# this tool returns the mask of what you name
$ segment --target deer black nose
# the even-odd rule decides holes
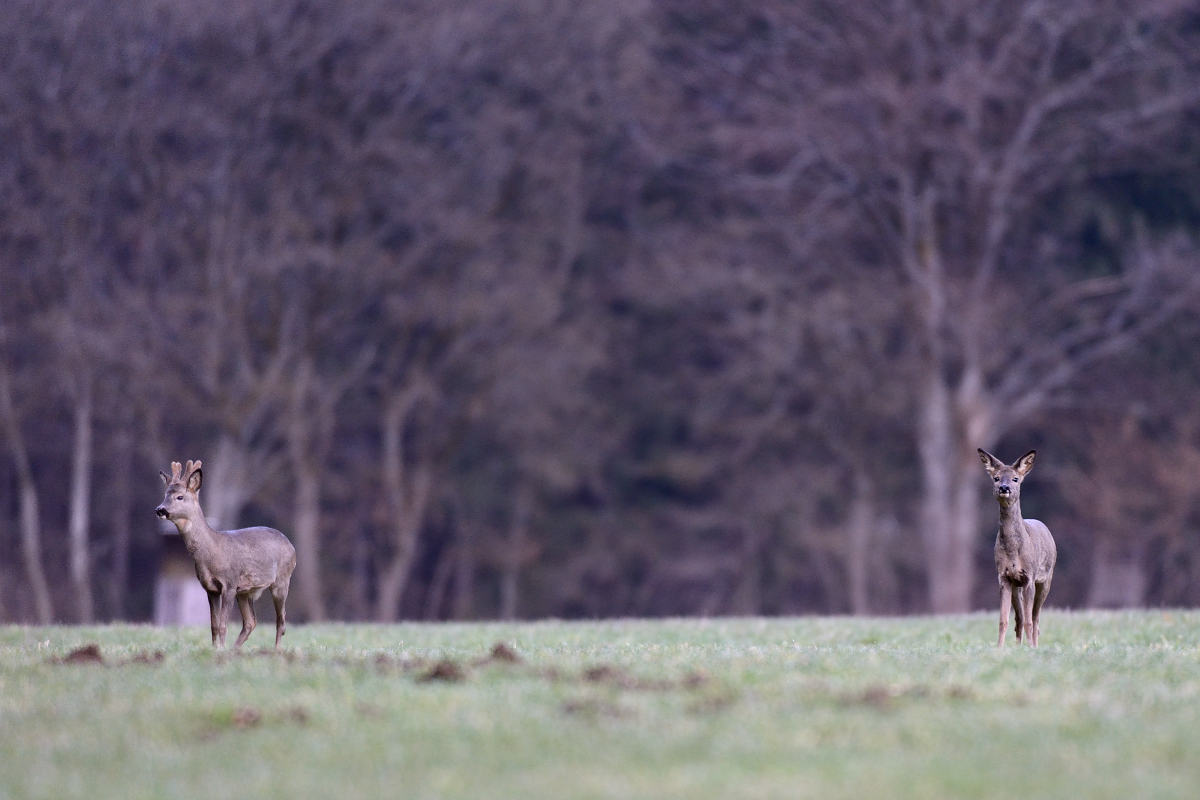
[[[161,518],[166,519],[168,515],[167,510],[162,506],[158,506],[155,510],[156,515]]]

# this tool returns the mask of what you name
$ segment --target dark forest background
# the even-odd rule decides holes
[[[1022,506],[1054,530],[1061,554],[1050,603],[1064,606],[1200,605],[1200,7],[1195,2],[899,0],[569,0],[337,0],[7,0],[0,12],[0,621],[148,619],[160,543],[158,471],[174,460],[204,459],[203,505],[218,527],[270,524],[290,535],[300,554],[292,601],[299,620],[639,615],[947,612],[996,604],[991,548],[997,514],[975,447],[1011,461],[1030,447],[1040,451]]]

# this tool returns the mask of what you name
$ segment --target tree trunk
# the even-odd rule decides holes
[[[971,550],[975,520],[963,521],[962,472],[963,432],[958,423],[956,400],[947,377],[946,324],[949,303],[937,227],[935,188],[928,186],[918,195],[913,181],[903,194],[904,226],[908,243],[906,262],[918,291],[927,352],[926,381],[918,418],[918,447],[923,481],[920,514],[921,531],[924,544],[930,610],[934,613],[962,613],[969,608],[972,581]]]
[[[355,621],[365,621],[373,618],[373,605],[370,594],[371,585],[372,547],[367,526],[360,524],[354,546],[352,574],[353,617]]]
[[[74,448],[72,459],[72,478],[70,498],[69,524],[70,571],[73,591],[76,597],[78,622],[88,625],[94,621],[93,597],[90,580],[90,561],[89,542],[93,431],[93,396],[91,382],[85,378],[76,399]]]
[[[320,484],[317,474],[306,461],[294,462],[296,486],[293,529],[294,542],[297,550],[297,593],[300,604],[310,621],[319,622],[326,620],[320,566]]]
[[[218,440],[216,449],[210,462],[205,466],[203,488],[205,517],[211,527],[217,530],[228,530],[237,528],[241,513],[251,495],[251,458],[246,449],[229,434],[222,434]]]
[[[757,531],[743,530],[741,540],[741,562],[736,584],[730,599],[730,610],[732,614],[742,616],[755,616],[762,613],[763,552],[766,542],[766,536]]]
[[[293,375],[287,431],[289,454],[295,480],[294,535],[297,557],[298,597],[310,620],[323,622],[326,618],[321,567],[321,479],[336,421],[336,407],[339,399],[357,376],[364,374],[375,352],[371,349],[364,352],[353,367],[337,381],[322,383],[309,357],[301,358]]]
[[[518,613],[520,572],[523,564],[527,561],[530,544],[528,537],[528,527],[532,501],[528,488],[523,485],[517,493],[503,559],[500,579],[499,618],[503,620],[515,620]]]
[[[37,621],[43,625],[52,624],[54,614],[46,577],[42,566],[39,503],[36,488],[12,398],[10,378],[5,366],[0,363],[0,413],[3,417],[11,454],[17,471],[19,487],[22,545],[27,576],[34,598]]]
[[[981,539],[980,510],[980,477],[975,468],[979,461],[971,445],[967,443],[960,450],[960,457],[956,459],[951,478],[951,494],[953,501],[951,519],[951,541],[953,545],[948,557],[949,572],[951,576],[949,596],[953,598],[953,604],[947,606],[959,612],[971,611],[975,577],[975,558]],[[963,457],[962,453],[968,453],[970,458]]]
[[[1094,548],[1092,570],[1087,603],[1091,608],[1137,608],[1145,605],[1146,579],[1142,564],[1142,543],[1110,536],[1101,536]]]
[[[448,587],[452,579],[457,560],[455,546],[448,546],[443,548],[438,558],[425,598],[423,618],[429,621],[436,621],[440,619]]]
[[[921,428],[920,455],[923,475],[922,518],[931,611],[935,613],[962,613],[970,610],[974,581],[974,556],[980,537],[980,485],[975,448],[994,446],[995,430],[980,391],[976,371],[968,369],[953,396],[937,370],[932,378],[925,399]]]
[[[296,574],[298,599],[310,621],[320,622],[326,619],[323,597],[320,563],[320,478],[318,472],[320,458],[313,453],[313,428],[322,426],[323,420],[311,418],[310,412],[319,414],[325,409],[319,405],[313,412],[308,401],[312,375],[310,364],[304,361],[294,376],[287,432],[290,460],[295,482],[293,534],[297,558]]]
[[[854,476],[854,490],[848,522],[847,578],[851,614],[866,615],[870,613],[869,590],[869,558],[875,514],[874,483],[863,469],[856,469]]]
[[[456,550],[455,559],[454,590],[452,616],[456,620],[468,620],[474,618],[474,596],[476,565],[474,547],[474,542],[464,536]]]
[[[388,491],[391,498],[394,557],[379,581],[377,619],[381,622],[391,622],[399,618],[400,604],[408,584],[416,557],[421,530],[424,524],[425,513],[432,485],[432,472],[427,466],[421,465],[417,470],[411,486],[397,486]]]
[[[47,626],[53,622],[54,614],[47,582],[42,565],[39,504],[36,488],[30,475],[21,475],[20,480],[22,542],[27,574],[33,591],[38,623]]]
[[[417,382],[398,394],[388,406],[383,418],[383,481],[392,536],[393,558],[380,577],[378,591],[377,619],[382,622],[396,621],[400,612],[400,605],[411,574],[433,484],[433,470],[427,463],[419,463],[411,476],[405,462],[404,434],[410,415],[427,391],[423,383]]]
[[[133,437],[126,424],[127,420],[122,420],[114,435],[111,476],[110,520],[111,550],[111,575],[108,584],[109,603],[111,616],[116,619],[124,619],[126,615],[125,601],[127,592],[131,530],[129,520],[131,497],[130,475],[133,446]]]
[[[520,566],[510,560],[504,567],[500,577],[500,601],[498,615],[499,620],[510,621],[516,619],[519,593],[519,580]]]
[[[950,553],[952,546],[951,486],[954,457],[951,412],[947,388],[938,374],[933,374],[927,389],[920,424],[919,445],[923,482],[921,502],[921,522],[925,551],[930,610],[935,613],[951,613],[963,610],[965,604],[960,576],[952,575]]]
[[[961,613],[969,610],[973,586],[973,559],[979,524],[979,494],[977,477],[964,453],[973,454],[972,443],[966,442],[947,388],[940,375],[934,374],[926,394],[921,425],[920,457],[924,482],[921,504],[922,531],[925,544],[930,610],[934,613]],[[979,442],[974,446],[984,446],[989,442]]]

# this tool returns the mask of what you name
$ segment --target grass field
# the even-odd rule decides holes
[[[206,630],[122,626],[29,628],[0,626],[0,798],[148,797],[209,798],[782,798],[1200,798],[1200,612],[1072,613],[1045,614],[1041,649],[994,649],[994,615],[897,619],[821,618],[454,624],[292,626],[282,657],[266,652],[274,631],[264,624],[241,655],[213,653]],[[519,661],[490,656],[496,642],[506,642]]]

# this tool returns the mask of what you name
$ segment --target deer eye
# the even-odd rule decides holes
[[[183,494],[176,497],[179,500],[183,500],[184,498]]]
[[[997,482],[1001,479],[997,476],[994,476],[993,479],[994,482]]]

